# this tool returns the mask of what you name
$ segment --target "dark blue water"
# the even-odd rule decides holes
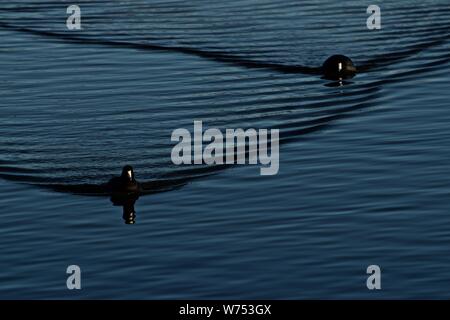
[[[210,1],[77,1],[82,9],[82,32],[65,30],[66,8],[72,1],[10,1],[0,5],[0,205],[3,209],[0,230],[0,298],[93,298],[186,299],[413,298],[450,298],[450,203],[450,109],[450,4],[445,0],[378,2],[382,9],[382,30],[368,31],[366,9],[373,1]],[[172,131],[178,127],[192,130],[193,120],[201,120],[210,128],[280,128],[280,173],[275,176],[260,176],[257,166],[236,166],[231,168],[174,166],[170,159]],[[136,225],[124,225],[121,207],[114,207],[107,196],[99,196],[101,185],[128,163],[134,165],[138,179],[153,188],[136,202]],[[318,67],[331,54],[346,53],[362,71],[347,86],[333,87],[318,75],[280,72],[279,66]],[[66,268],[73,263],[82,268],[82,291],[66,290]],[[369,291],[366,287],[366,268],[375,263],[382,269],[382,291]]]

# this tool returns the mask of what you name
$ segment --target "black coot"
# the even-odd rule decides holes
[[[342,80],[354,77],[357,71],[351,59],[343,55],[333,55],[324,62],[322,66],[322,71],[325,79],[334,80]]]
[[[116,177],[112,179],[108,182],[108,188],[111,194],[116,195],[132,195],[141,193],[141,188],[140,184],[136,181],[133,168],[129,165],[123,167],[121,177]]]

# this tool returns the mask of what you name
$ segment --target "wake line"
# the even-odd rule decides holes
[[[358,67],[358,72],[368,72],[394,63],[400,61],[404,59],[418,54],[427,49],[438,46],[443,44],[450,39],[450,33],[447,33],[439,39],[417,44],[400,51],[385,54],[376,56]]]
[[[243,59],[241,57],[222,52],[212,52],[194,48],[174,46],[169,46],[147,43],[134,43],[121,41],[94,39],[81,37],[73,34],[63,34],[49,31],[37,30],[21,26],[17,26],[2,22],[0,22],[0,28],[50,38],[77,43],[127,48],[141,50],[171,51],[205,58],[211,60],[252,69],[265,69],[272,70],[283,73],[294,74],[298,73],[310,75],[323,75],[322,67],[310,67],[299,65],[288,65]],[[405,50],[378,55],[371,59],[357,66],[357,72],[368,72],[394,63],[419,53],[429,48],[443,44],[450,38],[450,32],[446,32],[439,39],[413,45]]]
[[[273,70],[278,72],[292,74],[323,75],[322,67],[310,67],[299,65],[288,65],[244,59],[240,57],[226,53],[206,51],[189,47],[169,46],[146,43],[133,43],[121,41],[94,39],[86,38],[71,34],[64,34],[53,32],[33,29],[0,22],[0,28],[50,38],[77,43],[127,48],[141,50],[146,50],[169,51],[192,55],[205,58],[211,60],[252,69],[264,69]],[[429,48],[443,44],[450,38],[450,34],[448,31],[439,39],[417,44],[410,47],[405,50],[379,55],[357,66],[357,72],[368,72],[394,63],[419,53]]]
[[[319,67],[308,67],[300,65],[287,65],[243,59],[237,56],[221,52],[204,51],[199,49],[175,46],[168,46],[145,43],[133,43],[121,41],[95,39],[91,39],[69,34],[64,34],[48,31],[36,30],[20,26],[11,25],[0,21],[0,28],[56,39],[75,43],[99,45],[105,46],[126,48],[144,50],[148,50],[169,51],[192,55],[205,58],[216,61],[254,69],[269,69],[283,73],[301,73],[311,75],[321,75],[323,70]]]

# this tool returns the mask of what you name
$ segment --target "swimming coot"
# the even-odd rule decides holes
[[[322,71],[325,78],[331,80],[342,80],[354,77],[357,71],[351,59],[343,55],[333,55],[324,62],[322,66]]]
[[[108,184],[108,188],[110,193],[118,195],[131,195],[140,193],[141,189],[140,184],[136,181],[133,168],[128,165],[123,167],[121,177],[116,177],[110,180]]]

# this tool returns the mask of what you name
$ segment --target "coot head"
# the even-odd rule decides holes
[[[133,169],[130,165],[127,165],[123,167],[121,177],[123,181],[130,182],[135,182],[134,170]]]
[[[122,168],[122,172],[120,177],[114,177],[107,183],[106,187],[108,191],[112,194],[112,199],[113,203],[120,203],[123,201],[127,201],[134,198],[138,196],[141,191],[141,185],[136,181],[133,168],[128,165]]]
[[[351,59],[343,55],[334,55],[330,57],[323,63],[322,68],[324,78],[331,80],[342,80],[354,77],[357,71]]]

